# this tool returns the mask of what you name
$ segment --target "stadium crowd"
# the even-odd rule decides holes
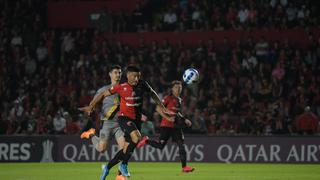
[[[212,39],[199,43],[196,48],[187,46],[182,43],[172,44],[166,40],[147,44],[141,41],[139,47],[135,48],[121,42],[107,39],[96,30],[88,29],[67,30],[55,29],[48,29],[45,9],[46,1],[33,1],[21,0],[17,1],[0,1],[0,97],[1,101],[0,134],[78,134],[82,131],[91,127],[99,127],[98,108],[90,118],[76,109],[88,104],[97,89],[108,82],[107,68],[113,64],[119,64],[123,67],[129,64],[137,64],[142,68],[143,76],[163,98],[167,94],[171,80],[180,79],[184,69],[194,67],[199,70],[201,79],[197,85],[183,87],[183,111],[193,122],[192,128],[185,130],[189,133],[203,133],[213,135],[237,135],[320,134],[319,118],[320,112],[320,38],[311,35],[308,49],[300,49],[287,41],[275,42],[269,41],[263,37],[259,39],[246,38],[233,46],[225,37],[224,44],[217,46]],[[171,3],[168,10],[162,15],[170,17],[162,19],[165,22],[153,22],[152,29],[156,31],[175,31],[183,26],[187,29],[217,30],[230,29],[242,29],[246,27],[269,28],[279,26],[289,28],[299,26],[318,25],[318,16],[315,11],[316,6],[310,6],[309,1],[293,2],[284,0],[272,1],[231,1],[225,5],[216,1],[182,1]],[[154,111],[154,103],[147,99],[144,103],[144,113],[150,121],[144,125],[144,134],[153,134],[159,127],[161,118]],[[174,25],[169,23],[172,13],[177,15]],[[242,13],[247,14],[244,21]],[[267,6],[268,11],[260,8]],[[270,17],[267,22],[262,18]],[[279,16],[275,12],[281,12]]]
[[[144,6],[137,5],[135,10],[131,13],[127,12],[118,12],[111,15],[113,32],[140,32],[163,31],[176,31],[180,32],[189,31],[212,31],[233,30],[266,29],[270,28],[287,29],[298,27],[310,27],[318,25],[320,16],[319,11],[320,3],[316,1],[304,0],[297,0],[293,1],[287,0],[244,0],[238,1],[226,0],[176,0],[166,1],[154,0]]]

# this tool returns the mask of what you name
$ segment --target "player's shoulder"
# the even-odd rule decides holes
[[[172,99],[173,96],[169,94],[169,95],[164,96],[164,98],[162,99],[168,100]]]
[[[122,87],[130,85],[126,82],[120,84],[121,88]]]
[[[105,85],[101,87],[97,90],[97,93],[100,93],[104,91],[109,88],[110,88],[110,85]]]
[[[142,79],[140,79],[138,83],[140,85],[145,85],[149,84],[146,80]]]
[[[153,88],[151,87],[150,83],[143,79],[140,79],[139,82],[139,86],[145,88],[145,89],[149,89],[149,90]]]
[[[178,102],[182,102],[182,98],[180,97],[175,97],[174,95],[170,94],[166,96],[163,98],[169,101],[176,101],[177,99]]]
[[[146,83],[148,82],[144,79],[139,79],[139,82],[142,83]]]
[[[128,85],[128,83],[120,83],[122,84],[118,84],[113,86],[112,85],[110,89],[112,90],[117,89],[115,90],[120,90],[125,89]]]
[[[113,87],[117,87],[117,88],[125,86],[126,83],[119,83],[121,84],[110,85],[111,89]]]
[[[108,89],[112,87],[112,84],[108,84],[103,87],[101,88]]]

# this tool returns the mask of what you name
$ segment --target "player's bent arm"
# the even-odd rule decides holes
[[[179,111],[177,114],[180,118],[184,119],[184,123],[189,127],[193,126],[192,125],[192,122],[181,114]]]
[[[161,116],[169,121],[174,122],[174,117],[173,116],[169,116],[169,115],[165,113],[165,111],[169,111],[163,106],[163,108],[161,105],[157,105],[156,108],[156,110]],[[163,105],[162,102],[161,104]]]
[[[99,102],[105,97],[112,95],[110,91],[108,90],[110,89],[106,89],[106,90],[99,94],[95,96],[94,97],[91,101],[89,105],[78,109],[81,111],[85,111],[84,112],[88,113],[89,116],[93,110],[98,102]]]
[[[89,106],[92,110],[96,105],[96,104],[102,100],[104,98],[108,96],[112,95],[109,89],[107,89],[101,93],[93,98],[94,99],[90,102]]]
[[[163,107],[164,109],[165,107],[159,97],[157,93],[150,87],[151,89],[151,96],[153,100],[154,100],[156,104]]]
[[[150,93],[151,98],[155,101],[156,104],[162,106],[164,109],[165,107],[162,102],[158,95],[150,85],[146,82],[145,82],[147,87],[149,90],[151,94]]]
[[[192,126],[192,122],[188,119],[184,119],[186,120],[184,121],[187,126],[190,127]]]

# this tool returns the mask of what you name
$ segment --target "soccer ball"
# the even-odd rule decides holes
[[[189,85],[190,84],[196,83],[199,79],[199,74],[197,70],[193,68],[188,68],[190,69],[186,69],[184,72],[183,77],[183,81],[187,84]]]

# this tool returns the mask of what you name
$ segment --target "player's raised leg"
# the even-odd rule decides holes
[[[129,159],[130,159],[137,145],[141,138],[141,135],[135,124],[129,119],[127,118],[121,118],[120,120],[119,118],[119,123],[122,129],[130,135],[130,136],[127,140],[129,143],[127,147],[123,153],[123,159],[122,163],[119,167],[119,171],[123,174],[121,175],[128,176],[129,178],[130,174],[127,168]]]
[[[82,133],[80,136],[82,139],[88,139],[92,136],[94,136],[96,130],[94,128],[90,128],[90,129]]]

